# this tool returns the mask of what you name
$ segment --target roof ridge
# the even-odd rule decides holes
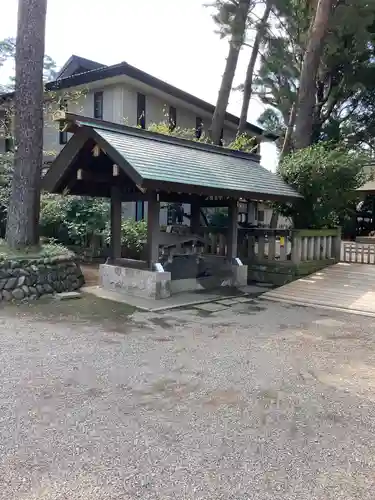
[[[75,115],[73,121],[79,126],[84,126],[95,129],[99,129],[123,135],[130,135],[147,139],[151,139],[166,143],[179,145],[191,149],[210,151],[218,154],[240,158],[260,164],[260,155],[256,153],[252,153],[234,149],[227,148],[217,145],[193,140],[180,137],[172,136],[153,131],[146,130],[135,127],[92,119],[92,118]],[[66,115],[66,120],[73,116],[68,113]]]

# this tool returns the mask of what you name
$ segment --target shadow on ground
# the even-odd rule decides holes
[[[115,330],[121,332],[125,332],[131,321],[130,316],[135,310],[135,308],[123,303],[118,303],[102,299],[86,294],[79,299],[71,300],[40,299],[37,301],[18,304],[10,304],[1,306],[7,310],[13,310],[16,317],[32,317],[33,321],[41,321],[56,322],[75,324],[84,324],[101,325],[111,330]]]

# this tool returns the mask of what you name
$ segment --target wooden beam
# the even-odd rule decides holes
[[[197,199],[193,200],[191,204],[191,231],[194,233],[198,233],[200,228],[200,218],[201,214],[200,209],[200,201],[198,197]]]
[[[147,213],[147,258],[150,270],[154,263],[158,262],[159,258],[159,243],[158,238],[159,228],[160,206],[156,193],[152,193],[148,200]]]
[[[232,199],[229,206],[228,213],[228,218],[229,226],[228,224],[227,245],[227,257],[229,261],[237,257],[237,252],[238,230],[238,207],[236,199]]]

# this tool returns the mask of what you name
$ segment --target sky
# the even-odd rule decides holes
[[[212,9],[205,7],[211,0],[48,0],[46,31],[46,54],[50,55],[60,67],[73,54],[110,65],[124,61],[146,72],[211,103],[215,105],[228,50],[228,42],[221,39],[215,32],[216,27],[211,17]],[[16,35],[18,0],[1,0],[2,11],[0,27],[0,39]],[[250,49],[243,48],[241,52],[234,85],[243,84]],[[262,150],[262,163],[273,171],[277,161],[275,147],[267,145]],[[251,103],[247,121],[254,123],[265,107],[255,99]],[[241,108],[241,92],[232,92],[228,110],[238,116]],[[5,71],[9,71],[9,67],[0,71],[0,80],[7,80]]]

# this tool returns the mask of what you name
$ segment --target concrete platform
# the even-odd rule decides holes
[[[225,287],[216,291],[204,292],[189,292],[173,295],[168,298],[157,300],[143,298],[126,295],[111,291],[106,290],[99,286],[87,286],[81,289],[82,292],[91,294],[103,299],[111,300],[115,302],[124,303],[144,311],[153,312],[157,312],[184,307],[188,307],[203,304],[220,301],[224,299],[241,299],[246,296],[250,298],[265,291],[253,286],[247,286],[242,289],[232,290]]]
[[[375,265],[359,264],[339,263],[301,279],[262,294],[260,298],[280,302],[298,305],[323,308],[375,317]]]

